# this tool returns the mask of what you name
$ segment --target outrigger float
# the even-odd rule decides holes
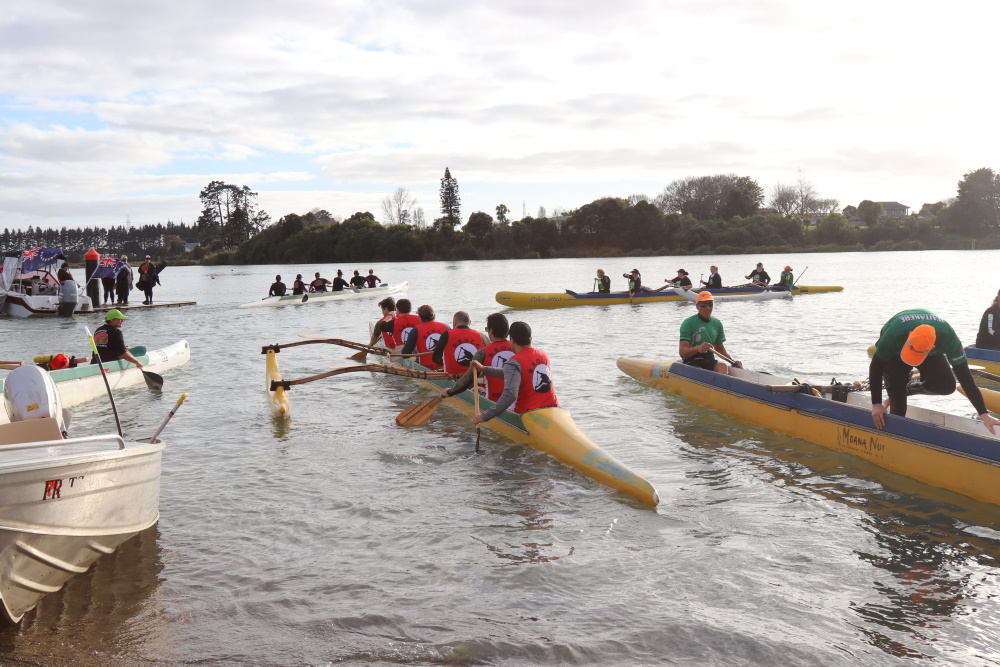
[[[717,288],[706,290],[675,288],[669,288],[659,292],[641,292],[631,295],[627,292],[595,293],[579,293],[568,290],[562,293],[535,293],[504,291],[496,293],[495,300],[502,305],[520,309],[547,309],[580,306],[603,306],[621,304],[637,304],[686,300],[688,293],[695,295],[701,291],[708,291],[718,298],[734,299],[737,295],[743,300],[751,300],[763,298],[773,298],[772,294],[788,297],[788,291],[780,295],[781,290],[767,290],[751,285]],[[796,286],[791,291],[791,295],[810,294],[843,291],[843,286]]]
[[[48,375],[53,381],[63,407],[71,407],[99,397],[105,397],[107,390],[97,364],[86,364],[71,368],[48,371]],[[145,347],[138,346],[130,349],[133,355],[143,364],[146,371],[160,373],[184,364],[190,360],[190,349],[187,341],[182,340],[162,349],[147,351]],[[112,390],[118,390],[145,383],[143,371],[129,362],[119,360],[104,364]],[[0,410],[0,424],[7,422],[6,414]],[[5,379],[0,379],[0,391],[3,387]]]
[[[694,402],[740,420],[856,456],[892,471],[980,500],[1000,505],[1000,438],[992,436],[980,421],[909,405],[906,418],[887,414],[885,430],[877,430],[872,421],[870,397],[861,383],[811,386],[763,373],[733,368],[728,376],[676,362],[621,357],[616,364],[624,373],[650,386],[679,394]]]
[[[406,292],[408,288],[408,281],[394,286],[385,284],[372,288],[351,288],[338,291],[316,292],[310,292],[299,295],[287,295],[280,297],[266,297],[261,300],[240,305],[239,308],[249,308],[271,306],[296,305],[311,303],[319,303],[364,298],[382,297]]]
[[[287,417],[290,411],[287,401],[287,392],[293,385],[355,370],[368,370],[418,379],[437,392],[454,384],[448,374],[429,370],[408,358],[389,357],[390,352],[383,348],[337,339],[311,339],[290,344],[264,346],[261,352],[267,356],[266,386],[269,406],[275,416]],[[597,482],[631,497],[646,505],[656,506],[660,500],[656,490],[644,477],[633,472],[587,437],[574,423],[568,411],[562,408],[544,408],[521,415],[508,411],[482,425],[521,444],[525,444],[558,460]],[[331,343],[377,355],[380,363],[339,369],[300,380],[281,380],[274,354],[287,347],[312,343]],[[475,397],[471,390],[467,390],[443,402],[470,417],[474,415]],[[494,405],[487,398],[479,397],[480,408],[484,410]]]

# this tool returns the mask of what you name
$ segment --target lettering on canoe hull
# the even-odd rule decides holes
[[[547,297],[537,296],[532,296],[529,301],[533,303],[550,302],[559,302],[565,299],[560,295],[556,296]]]
[[[838,447],[844,450],[853,452],[870,457],[876,457],[881,458],[885,451],[885,444],[881,441],[877,435],[864,431],[856,431],[848,426],[843,426],[838,434]]]

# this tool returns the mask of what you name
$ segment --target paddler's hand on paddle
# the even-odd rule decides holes
[[[993,427],[1000,425],[1000,421],[988,413],[985,413],[979,416],[984,425],[989,430],[991,434],[995,435],[997,434]]]
[[[470,362],[470,367],[475,368],[476,372],[480,375],[482,375],[484,370],[482,363],[475,359]]]
[[[477,426],[481,424],[485,421],[482,416],[482,412],[478,412],[472,417],[473,424]]]
[[[872,405],[872,415],[874,424],[878,430],[883,430],[885,425],[885,421],[886,407],[881,403],[877,403]]]

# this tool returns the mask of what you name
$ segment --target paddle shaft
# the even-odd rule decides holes
[[[165,419],[149,440],[149,442],[155,444],[158,437],[169,421],[174,415],[179,407],[183,404],[189,393],[183,393],[176,404],[171,410]]]
[[[480,415],[479,387],[478,384],[478,374],[475,366],[472,367],[473,375],[473,380],[472,389],[474,397],[474,415]],[[480,450],[481,424],[476,424],[476,450],[477,454]]]
[[[294,380],[272,380],[270,390],[275,391],[279,386],[288,389],[293,386],[347,373],[364,371],[424,379],[449,379],[451,375],[444,372],[422,371],[386,366],[379,364],[366,364],[354,366],[337,368],[327,372]]]
[[[795,285],[808,269],[810,267],[806,266],[805,268],[792,284],[792,287],[796,286]]]
[[[107,371],[101,360],[92,334],[89,327],[85,327],[89,342],[94,354],[94,357],[98,365],[108,393],[114,416],[118,433],[120,437],[124,437],[116,405],[113,394],[107,374]]]
[[[712,345],[712,351],[723,359],[731,364],[735,365],[737,362],[733,359],[727,355],[721,352],[716,348]]]

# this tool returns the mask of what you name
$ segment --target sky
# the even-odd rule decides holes
[[[382,200],[401,186],[414,195],[428,221],[440,216],[439,186],[446,166],[459,184],[462,218],[505,204],[514,218],[576,208],[602,197],[655,196],[678,178],[723,173],[751,176],[766,190],[806,178],[821,196],[856,206],[863,199],[900,202],[912,208],[954,196],[961,176],[980,167],[1000,168],[1000,133],[995,128],[998,3],[986,1],[939,4],[872,0],[811,3],[798,0],[507,0],[494,2],[441,0],[170,0],[9,0],[0,11],[0,228],[195,222],[202,208],[197,194],[213,179],[251,188],[272,218],[322,208],[341,218],[366,210],[382,220]]]

